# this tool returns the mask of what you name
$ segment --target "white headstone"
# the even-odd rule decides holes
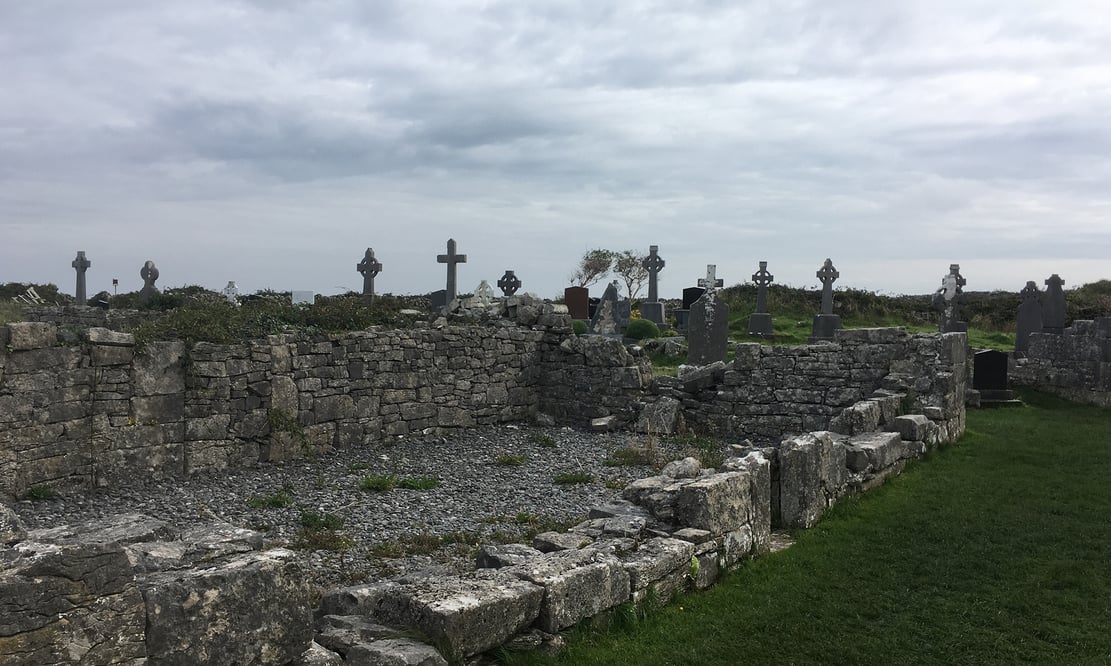
[[[314,291],[292,290],[292,302],[294,305],[303,304],[313,305],[315,297]]]
[[[229,281],[226,287],[220,292],[232,303],[238,303],[239,291],[235,281]]]

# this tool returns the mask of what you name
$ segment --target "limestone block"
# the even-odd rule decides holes
[[[698,477],[702,471],[702,466],[699,460],[693,457],[687,457],[683,459],[669,462],[661,471],[659,475],[673,479],[693,479]]]
[[[397,587],[398,583],[390,581],[383,581],[374,583],[364,584],[335,589],[325,593],[321,601],[322,612],[326,615],[373,615],[379,601],[389,591]]]
[[[539,615],[544,590],[538,586],[512,576],[499,576],[494,578],[429,577],[412,580],[402,579],[397,587],[387,590],[378,602],[375,616],[384,622],[418,629],[446,650],[452,658],[458,659],[480,653],[502,644],[511,636],[530,625]]]
[[[631,592],[628,573],[617,557],[590,549],[553,553],[525,564],[498,570],[545,588],[537,622],[540,629],[553,633],[629,600]]]
[[[231,418],[230,414],[216,414],[209,416],[185,419],[185,437],[186,441],[195,440],[206,440],[223,439],[228,436]]]
[[[290,551],[276,549],[236,557],[209,568],[157,573],[141,577],[138,582],[146,604],[147,626],[146,645],[151,664],[220,664],[237,663],[284,665],[303,654],[312,639],[312,608],[309,592],[292,560],[296,556]]]
[[[682,382],[682,390],[688,393],[696,393],[701,390],[723,383],[726,367],[725,361],[716,361],[704,366],[681,366],[678,379]]]
[[[5,504],[0,503],[0,546],[13,544],[24,539],[26,535],[26,530],[17,513]]]
[[[523,544],[508,543],[510,544],[485,544],[479,548],[476,558],[476,568],[500,568],[522,564],[536,557],[543,555],[542,551]]]
[[[127,546],[134,543],[176,540],[179,536],[176,530],[166,522],[138,513],[128,513],[64,526],[31,530],[28,534],[28,540],[40,543],[59,545],[98,544]]]
[[[185,373],[182,364],[184,352],[184,343],[179,341],[171,342],[151,342],[146,344],[141,353],[135,355],[132,367],[132,380],[134,396],[148,396],[181,393],[185,391]]]
[[[355,410],[353,398],[348,395],[319,396],[314,400],[313,409],[315,413],[317,423],[343,419],[352,418]]]
[[[93,345],[90,351],[90,356],[93,366],[129,365],[132,361],[134,357],[134,348],[130,346],[121,346]]]
[[[748,523],[751,515],[751,492],[749,480],[746,474],[739,472],[722,472],[698,479],[682,487],[678,492],[675,508],[675,515],[677,522],[680,526],[706,530],[718,535],[737,529]]]
[[[845,446],[828,432],[815,432],[784,440],[779,448],[780,508],[781,518],[784,526],[809,528],[814,525],[820,517],[844,492],[847,479],[846,454]]]
[[[233,439],[220,439],[218,440],[198,440],[186,442],[183,447],[183,473],[188,476],[201,471],[223,469],[249,466],[260,460],[260,448],[258,442]]]
[[[841,414],[834,418],[831,422],[830,427],[833,431],[847,435],[877,431],[879,429],[883,414],[880,404],[870,400],[858,402],[843,410]]]
[[[877,432],[851,436],[846,443],[846,460],[848,468],[857,473],[869,469],[879,472],[893,465],[906,456],[906,447],[898,433],[890,432]]]
[[[8,344],[12,351],[23,351],[54,346],[57,342],[57,330],[55,325],[43,322],[15,322],[7,324],[8,334]]]
[[[752,529],[753,546],[756,552],[765,552],[770,544],[773,507],[772,488],[772,462],[762,451],[751,451],[741,457],[731,459],[722,466],[724,470],[733,470],[747,473],[750,485],[749,490],[751,494],[751,511],[747,525]]]
[[[134,335],[128,333],[120,332],[101,327],[92,327],[87,330],[86,335],[88,341],[93,345],[110,346],[131,347],[135,345]]]
[[[292,662],[290,666],[344,666],[344,659],[338,654],[313,641],[304,653]]]
[[[0,664],[125,664],[137,666],[146,663],[147,652],[144,644],[145,608],[126,555],[118,544],[96,543],[79,543],[60,545],[25,542],[15,548],[16,559],[0,569]]]
[[[567,550],[579,549],[592,543],[592,539],[579,533],[547,531],[536,535],[533,539],[533,547],[544,553]]]
[[[720,560],[723,566],[727,569],[732,567],[741,561],[748,558],[756,550],[757,546],[752,529],[748,525],[727,533],[722,540]]]
[[[910,441],[927,441],[931,429],[936,431],[936,427],[931,420],[924,415],[920,414],[914,414],[912,415],[904,415],[896,417],[891,424],[894,431],[898,433],[903,440]]]
[[[683,588],[692,575],[691,560],[695,553],[694,545],[684,540],[658,537],[644,541],[636,550],[622,554],[621,559],[630,580],[631,596],[634,602],[640,602],[646,597],[650,590],[654,590],[657,598],[661,603],[667,603],[675,593]]]

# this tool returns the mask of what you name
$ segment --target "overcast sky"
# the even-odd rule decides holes
[[[160,288],[197,284],[218,290],[234,279],[243,291],[305,289],[329,294],[362,287],[355,266],[370,246],[384,266],[378,292],[421,293],[444,287],[445,270],[435,260],[452,236],[469,259],[458,271],[461,292],[513,268],[528,290],[549,298],[561,292],[580,256],[591,247],[645,251],[656,243],[667,265],[661,276],[661,296],[676,297],[714,262],[727,285],[748,280],[763,259],[779,283],[812,287],[824,258],[833,258],[842,285],[893,294],[933,292],[951,263],[960,263],[969,290],[1017,289],[1057,272],[1072,286],[1111,276],[1111,2],[1074,0],[845,0],[598,2],[359,0],[0,1],[0,281],[53,282],[72,294],[76,250],[87,251],[89,295],[120,279],[120,292],[141,288],[140,267],[147,258],[157,262]]]

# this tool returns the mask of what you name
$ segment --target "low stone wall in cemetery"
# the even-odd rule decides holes
[[[1099,318],[1095,320],[1076,320],[1061,333],[1033,333],[1029,335],[1026,359],[1018,359],[1010,375],[1010,381],[1015,384],[1035,386],[1071,400],[1104,406],[1111,406],[1111,318]]]
[[[146,320],[161,315],[159,311],[145,311],[126,309],[104,309],[86,306],[32,306],[24,308],[23,321],[50,323],[60,327],[72,326],[88,328],[99,327],[117,331],[124,331],[132,329]]]

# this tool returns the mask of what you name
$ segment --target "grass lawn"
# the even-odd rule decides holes
[[[1111,663],[1111,410],[1074,405],[1043,394],[1029,393],[1026,407],[969,411],[967,436],[871,494],[841,503],[814,529],[798,532],[795,546],[744,565],[708,592],[688,595],[639,619],[632,613],[619,613],[611,631],[574,630],[559,660],[538,653],[504,655],[508,664],[914,664]]]

